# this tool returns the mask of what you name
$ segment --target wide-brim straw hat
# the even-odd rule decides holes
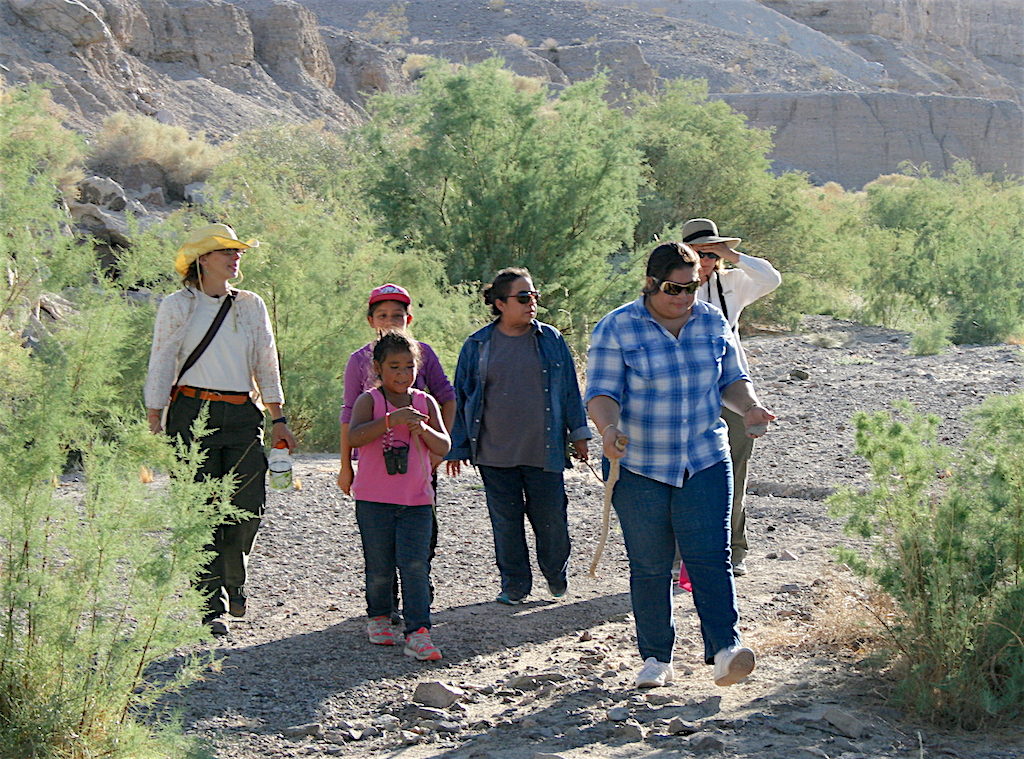
[[[204,226],[193,230],[177,252],[177,257],[175,263],[175,269],[180,276],[184,277],[193,261],[199,257],[214,250],[231,249],[247,249],[259,247],[259,242],[256,238],[242,242],[230,226],[218,223]]]
[[[741,238],[720,236],[717,226],[712,220],[704,218],[697,218],[686,221],[682,229],[682,242],[691,245],[699,245],[717,243],[725,243],[732,249],[741,242]]]

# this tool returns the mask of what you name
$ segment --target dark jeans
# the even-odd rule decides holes
[[[641,658],[653,657],[662,662],[671,662],[675,635],[672,607],[672,565],[677,546],[691,579],[694,603],[701,623],[705,661],[711,664],[716,651],[739,642],[738,614],[729,558],[729,516],[731,500],[731,464],[725,460],[693,475],[679,488],[636,474],[623,467],[613,493],[613,502],[623,534],[629,560],[631,597]]]
[[[224,614],[227,609],[225,594],[244,597],[248,557],[252,550],[264,510],[266,497],[265,480],[267,461],[263,446],[264,415],[253,403],[233,404],[222,401],[206,401],[179,395],[168,409],[167,435],[179,437],[186,445],[192,442],[191,426],[205,404],[210,408],[207,426],[211,432],[200,440],[200,447],[207,456],[196,475],[196,481],[233,474],[239,484],[230,499],[234,506],[252,514],[251,518],[219,525],[206,549],[213,553],[197,580],[196,586],[207,598],[206,620]]]
[[[368,617],[389,616],[392,610],[392,585],[395,569],[399,572],[404,603],[405,633],[409,634],[422,627],[431,628],[429,576],[430,566],[429,552],[432,505],[407,506],[356,500],[356,515],[364,555],[367,610]]]
[[[431,515],[432,519],[430,543],[429,548],[429,558],[431,561],[435,558],[438,538],[438,526],[436,510],[437,502],[437,469],[432,474],[432,486],[434,493],[434,502],[431,507]],[[400,585],[397,570],[393,574],[392,588],[393,600],[392,611],[392,615],[398,614],[401,610],[400,591]],[[430,583],[430,603],[432,604],[434,597],[434,587],[432,581]]]
[[[537,562],[548,583],[555,587],[564,587],[567,582],[567,568],[571,545],[568,531],[567,504],[562,472],[552,473],[532,466],[502,467],[478,466],[483,481],[494,540],[496,561],[501,577],[501,589],[513,598],[523,598],[532,590],[532,576],[523,516],[529,520],[535,536]]]

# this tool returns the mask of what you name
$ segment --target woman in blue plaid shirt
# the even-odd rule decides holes
[[[588,358],[587,408],[602,437],[605,458],[618,459],[622,470],[611,497],[622,529],[630,565],[630,588],[640,654],[644,663],[636,678],[637,687],[656,687],[673,681],[672,656],[675,634],[672,606],[672,567],[677,546],[691,578],[694,601],[701,622],[705,663],[714,665],[715,684],[729,686],[745,678],[754,668],[754,652],[741,645],[729,549],[732,478],[727,430],[719,415],[723,405],[742,415],[749,435],[760,436],[775,416],[760,404],[740,360],[728,323],[719,309],[694,297],[699,284],[699,257],[688,245],[672,242],[655,247],[647,262],[646,283],[641,296],[606,315],[595,327]]]

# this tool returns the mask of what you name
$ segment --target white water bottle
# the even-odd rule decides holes
[[[268,457],[269,479],[271,488],[278,490],[286,490],[292,486],[292,460],[286,442],[280,440],[271,450]]]

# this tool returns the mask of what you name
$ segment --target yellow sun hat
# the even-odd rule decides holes
[[[216,223],[203,226],[192,231],[185,242],[178,250],[174,268],[181,277],[185,276],[191,263],[201,256],[211,251],[225,249],[239,249],[243,250],[258,247],[260,242],[256,239],[251,239],[245,242],[240,241],[235,231],[228,225]]]

